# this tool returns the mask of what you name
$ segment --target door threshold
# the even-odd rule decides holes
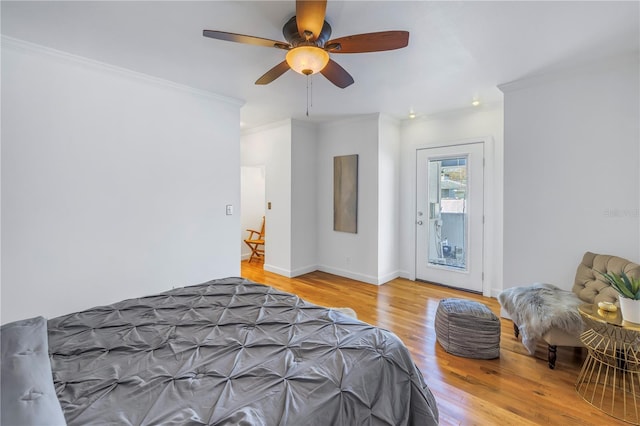
[[[427,281],[422,279],[416,278],[415,281],[434,285],[452,289],[478,295],[483,295],[483,292],[481,291],[472,290],[464,288],[457,287],[441,283],[439,283],[431,281]]]

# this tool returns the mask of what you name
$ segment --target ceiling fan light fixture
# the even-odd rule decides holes
[[[299,46],[287,51],[286,60],[291,69],[301,74],[306,75],[314,74],[322,70],[326,66],[329,61],[329,54],[323,49],[316,46]]]

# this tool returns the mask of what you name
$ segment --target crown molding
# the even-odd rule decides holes
[[[222,95],[212,92],[195,88],[143,73],[91,59],[45,46],[4,35],[1,38],[2,49],[10,48],[19,51],[44,55],[60,60],[96,70],[104,71],[127,78],[146,82],[157,86],[175,90],[197,96],[226,103],[239,108],[244,105],[244,101],[239,99]]]
[[[528,76],[514,81],[501,84],[496,86],[504,93],[520,90],[559,80],[570,78],[574,78],[578,75],[596,74],[635,65],[637,67],[640,61],[639,51],[635,51],[624,54],[610,57],[602,58],[596,61],[592,61],[560,67],[551,68],[546,71]]]
[[[343,118],[338,118],[328,121],[320,122],[318,123],[319,127],[324,128],[329,128],[338,127],[352,123],[364,122],[369,121],[373,121],[378,122],[381,113],[369,113],[367,114],[362,114],[350,116]]]
[[[396,126],[400,126],[402,122],[403,121],[389,114],[385,113],[380,113],[379,116],[379,120],[381,123],[385,123],[390,124]]]
[[[471,115],[504,110],[504,105],[502,101],[499,102],[483,103],[478,106],[470,106],[461,108],[446,110],[429,114],[419,115],[413,119],[406,118],[400,120],[400,127],[408,127],[423,122],[434,120],[453,119],[470,116]]]
[[[303,128],[311,130],[317,130],[318,126],[319,123],[317,122],[302,120],[293,118],[291,119],[292,127]]]
[[[388,115],[379,113],[368,113],[370,114],[355,115],[342,118],[326,119],[323,121],[306,121],[293,118],[289,118],[266,124],[241,130],[241,135],[247,135],[257,133],[284,126],[289,125],[293,127],[305,128],[313,130],[317,130],[321,128],[327,128],[336,127],[352,123],[362,122],[376,120],[389,122],[398,125],[400,121]]]
[[[266,131],[287,126],[291,127],[293,119],[289,118],[277,121],[241,130],[241,135],[243,136]]]

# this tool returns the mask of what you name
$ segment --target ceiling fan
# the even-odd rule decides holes
[[[343,68],[329,57],[329,53],[360,53],[393,50],[408,46],[409,33],[405,31],[388,31],[369,33],[347,36],[329,40],[331,33],[331,26],[325,21],[326,5],[326,0],[296,0],[296,14],[283,26],[283,34],[287,42],[273,40],[252,36],[213,30],[203,30],[203,36],[221,40],[282,49],[287,51],[286,59],[268,71],[257,80],[254,84],[262,85],[269,84],[290,69],[305,75],[311,75],[319,72],[335,85],[341,88],[351,85],[354,81],[351,75]]]

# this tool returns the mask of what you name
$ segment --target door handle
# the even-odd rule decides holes
[[[418,225],[423,225],[423,221],[421,220],[420,220],[415,223]]]

